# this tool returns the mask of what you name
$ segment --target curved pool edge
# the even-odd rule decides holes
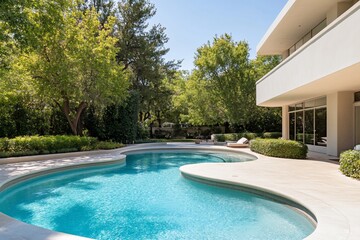
[[[236,185],[240,184],[249,186],[253,188],[258,188],[263,191],[266,190],[288,199],[293,199],[313,213],[316,217],[318,221],[317,229],[305,239],[310,240],[332,239],[335,235],[338,239],[357,239],[349,237],[350,233],[350,224],[346,217],[337,209],[325,200],[314,197],[312,193],[286,189],[281,189],[268,187],[267,184],[251,183],[245,180],[241,182],[219,177],[215,175],[210,178],[214,181],[227,181],[231,184]],[[64,240],[67,239],[75,240],[88,239],[83,237],[57,232],[27,224],[11,218],[1,213],[0,214],[0,225],[2,229],[6,225],[5,231],[0,231],[0,237],[7,237],[4,239],[25,239],[29,240],[48,239]],[[111,151],[118,156],[127,152],[135,151],[168,150],[172,148],[176,150],[205,150],[212,151],[221,150],[226,152],[230,150],[227,147],[202,145],[191,145],[187,144],[175,146],[179,144],[163,144],[154,144],[151,146],[145,144],[142,146],[137,145]],[[182,167],[182,171],[196,167],[197,176],[203,177],[207,177],[205,165],[211,165],[211,164],[196,164],[194,165],[186,165]],[[269,158],[252,152],[248,149],[235,150],[231,149],[232,152],[244,152],[256,156],[259,160],[246,162],[246,164],[253,162],[263,161],[269,160]],[[212,164],[212,167],[222,166],[230,164],[222,163],[217,164]],[[239,166],[245,163],[232,163],[231,166]],[[87,163],[83,164],[86,168]],[[3,181],[0,186],[4,185]],[[190,172],[194,171],[193,168]]]
[[[49,240],[90,240],[91,238],[84,237],[60,232],[53,231],[48,229],[25,223],[0,212],[0,239],[12,239],[35,240],[40,240],[44,239]],[[34,171],[10,178],[5,181],[0,183],[0,192],[16,184],[29,179],[54,173],[64,171],[76,169],[110,165],[117,164],[126,165],[126,155],[120,154],[114,156],[110,158],[94,162],[85,162],[75,163],[63,166],[54,167],[50,167],[40,170]]]
[[[235,180],[238,176],[225,177],[213,176],[209,173],[210,168],[213,171],[222,165],[211,163],[202,163],[198,164],[191,164],[180,167],[180,171],[182,175],[190,180],[198,181],[207,184],[226,187],[243,189],[252,192],[263,193],[268,197],[275,196],[275,199],[279,198],[296,204],[295,208],[301,206],[300,213],[306,213],[305,216],[312,218],[316,223],[316,227],[313,233],[312,233],[304,239],[308,240],[323,240],[334,239],[335,235],[337,240],[343,240],[350,239],[350,226],[348,221],[344,214],[337,209],[322,200],[301,191],[268,187],[266,183],[270,181],[265,181],[264,184],[252,183],[249,181]],[[261,155],[255,154],[258,156],[258,160],[265,160]],[[224,169],[218,169],[219,173]]]
[[[126,155],[127,154],[139,153],[143,153],[151,151],[160,151],[164,150],[169,151],[197,151],[210,152],[231,153],[240,153],[249,157],[253,158],[255,159],[249,159],[249,161],[257,160],[258,158],[255,154],[242,151],[238,149],[229,148],[221,146],[213,145],[203,145],[183,143],[178,144],[172,143],[166,143],[164,144],[153,145],[137,146],[132,146],[131,148],[127,148],[119,149],[119,153]]]
[[[295,211],[300,213],[302,215],[313,225],[314,229],[317,227],[317,221],[316,217],[313,212],[312,212],[307,208],[296,200],[290,198],[286,196],[280,194],[276,192],[253,185],[238,183],[216,179],[201,176],[187,173],[181,166],[180,170],[183,177],[190,180],[209,185],[214,186],[236,190],[247,192],[270,200],[285,205]]]

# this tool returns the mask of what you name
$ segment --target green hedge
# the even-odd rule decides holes
[[[278,139],[261,139],[257,138],[250,142],[250,149],[255,152],[268,156],[283,158],[304,159],[306,158],[308,149],[306,145],[302,143],[290,140]]]
[[[172,142],[195,142],[195,139],[156,139],[152,138],[154,139],[150,139],[136,140],[134,143],[136,144],[151,143],[155,143]]]
[[[78,151],[84,150],[105,149],[110,149],[119,147],[124,146],[118,143],[108,142],[99,142],[96,138],[90,137],[71,136],[61,135],[57,135],[55,136],[24,136],[13,138],[0,138],[0,157],[7,157],[20,156],[42,154],[56,153],[60,153]]]
[[[282,132],[264,132],[262,135],[263,138],[271,138],[275,139],[283,137],[282,136]]]
[[[214,140],[219,142],[232,141],[236,141],[243,137],[244,137],[250,140],[260,137],[263,138],[279,138],[283,135],[282,134],[281,132],[273,132],[257,133],[253,133],[245,132],[243,133],[237,133],[219,134],[213,134],[214,138]]]
[[[344,175],[355,178],[360,179],[360,151],[353,150],[349,150],[340,154],[340,169]]]

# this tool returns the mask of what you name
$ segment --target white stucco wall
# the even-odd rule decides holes
[[[289,115],[288,106],[282,106],[282,138],[285,139],[289,139]]]
[[[334,21],[321,32],[284,61],[266,76],[257,82],[257,104],[265,106],[281,106],[304,100],[321,95],[325,95],[338,89],[345,91],[352,90],[348,88],[360,88],[360,83],[354,83],[352,79],[354,72],[360,72],[360,29],[359,25],[360,21],[360,1],[344,14]],[[343,69],[350,70],[341,72]]]
[[[342,151],[354,148],[354,112],[353,110],[354,96],[353,92],[338,92],[327,95],[327,135],[328,139],[327,154],[329,155],[338,156]]]

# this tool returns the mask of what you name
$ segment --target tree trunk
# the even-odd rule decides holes
[[[158,122],[160,129],[162,124],[161,117],[161,112],[160,111],[156,111],[157,122]]]
[[[58,104],[62,111],[65,115],[68,122],[74,135],[82,135],[82,126],[79,124],[81,119],[81,116],[83,112],[87,107],[87,103],[83,101],[83,102],[80,103],[76,110],[75,117],[72,119],[70,115],[71,113],[70,104],[68,99],[65,99],[62,106],[60,105],[56,102]]]
[[[142,124],[143,122],[143,112],[141,111],[139,111],[139,120]]]
[[[145,113],[143,121],[144,121],[151,118],[151,115],[149,111]]]

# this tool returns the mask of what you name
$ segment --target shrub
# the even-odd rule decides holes
[[[264,132],[262,135],[263,138],[272,138],[276,139],[277,138],[281,138],[282,136],[282,132]]]
[[[137,127],[136,139],[148,139],[150,136],[150,129],[148,127],[144,126],[144,124],[139,123],[138,122]]]
[[[340,169],[344,175],[355,178],[360,179],[360,151],[353,150],[349,150],[340,154]]]
[[[124,144],[116,142],[112,142],[100,141],[95,145],[95,149],[101,149],[105,150],[112,149],[120,148],[125,146]]]
[[[130,94],[124,104],[120,105],[111,105],[106,107],[103,116],[102,114],[103,133],[102,140],[110,140],[118,142],[127,143],[131,143],[136,140],[137,130],[138,126],[137,122],[139,110],[140,97],[138,93],[134,92],[130,92]]]
[[[255,152],[268,156],[283,158],[305,159],[307,154],[308,149],[306,145],[302,143],[290,140],[278,139],[261,139],[257,138],[250,142],[250,149]]]
[[[71,136],[61,135],[55,136],[24,136],[13,138],[0,138],[0,157],[20,156],[40,154],[55,153],[77,151],[81,150],[85,147],[90,147],[97,143],[97,139],[90,137]]]
[[[245,133],[237,133],[219,134],[213,134],[213,140],[216,141],[220,142],[231,141],[236,141],[243,137],[244,137],[250,140],[255,138],[258,137],[258,134],[254,133],[243,132]]]

